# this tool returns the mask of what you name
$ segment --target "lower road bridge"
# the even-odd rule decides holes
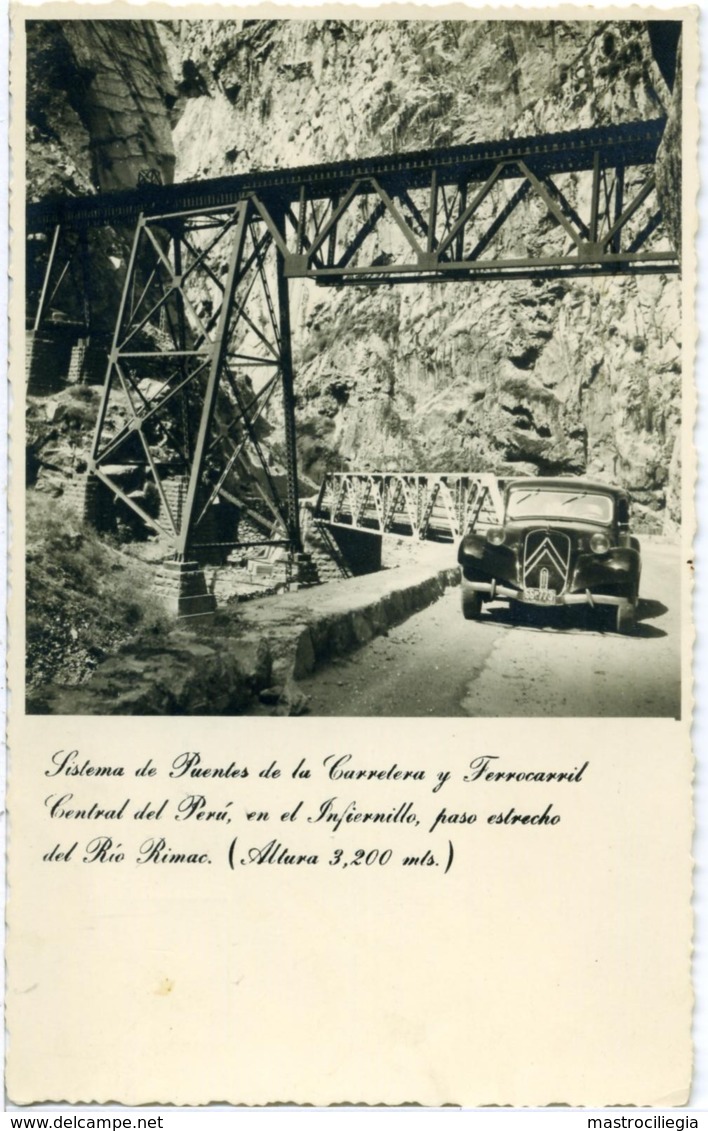
[[[345,472],[325,474],[313,514],[314,519],[333,527],[379,535],[443,542],[457,541],[471,527],[495,524],[501,520],[503,506],[499,480],[493,474],[435,473],[426,472],[406,473]]]

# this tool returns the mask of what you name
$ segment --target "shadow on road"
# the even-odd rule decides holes
[[[665,615],[669,610],[662,602],[655,600],[640,599],[637,610],[637,618],[638,622],[634,635],[641,638],[653,638],[664,637],[668,634],[664,630],[646,622]]]
[[[667,606],[660,601],[648,599],[640,599],[637,611],[637,620],[642,621],[649,619],[654,619],[664,615],[669,611]]]
[[[519,605],[513,606],[487,603],[479,623],[523,631],[539,631],[607,635],[614,635],[614,609],[592,609],[586,606],[547,608]],[[663,603],[655,600],[640,599],[637,611],[638,623],[632,637],[644,639],[664,638],[668,633],[652,624],[646,623],[666,614],[669,610]]]

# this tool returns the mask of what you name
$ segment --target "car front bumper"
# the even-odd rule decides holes
[[[532,598],[526,595],[523,590],[515,589],[496,582],[470,581],[463,578],[463,585],[466,590],[478,592],[488,596],[489,600],[502,599],[512,600],[522,604],[547,608],[572,605],[609,606],[619,607],[631,604],[627,597],[592,593],[588,590],[577,592],[556,594],[553,601]]]

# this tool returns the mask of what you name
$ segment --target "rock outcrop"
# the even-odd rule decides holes
[[[31,201],[58,194],[72,196],[133,187],[142,182],[171,183],[175,166],[171,112],[177,92],[153,21],[99,20],[33,21],[27,22],[27,94],[26,169],[27,198]],[[121,268],[129,256],[130,233],[99,228],[91,233],[88,248],[91,283],[91,333],[95,344],[102,343],[104,355],[112,332],[122,280]],[[84,319],[79,297],[66,282],[58,290],[56,304],[62,319],[78,324]],[[105,362],[97,361],[98,370],[105,372]]]
[[[175,161],[170,114],[177,95],[153,21],[99,20],[36,21],[27,23],[27,181],[30,200],[56,192],[79,194],[133,187],[141,178],[168,184],[173,180]]]
[[[655,527],[676,495],[672,460],[680,413],[679,288],[673,277],[652,277],[549,283],[484,282],[325,293],[304,285],[293,288],[301,457],[306,470],[315,475],[326,467],[528,470],[586,473],[629,485]],[[330,160],[665,116],[671,97],[652,53],[645,26],[639,22],[286,21],[186,21],[160,26],[178,93],[175,139],[178,179]],[[541,249],[557,237],[528,207],[528,245]]]
[[[681,45],[679,42],[677,61],[678,62],[667,123],[657,158],[657,167],[656,171],[657,187],[661,202],[662,212],[670,232],[673,245],[680,253],[682,228],[681,221],[682,158],[681,148],[682,92]]]

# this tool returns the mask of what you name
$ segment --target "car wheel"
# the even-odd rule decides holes
[[[636,609],[634,603],[629,603],[617,606],[616,611],[615,629],[617,633],[626,635],[634,632],[636,625]]]
[[[464,618],[468,620],[476,620],[481,616],[482,606],[482,598],[480,592],[463,588],[461,596],[461,605]]]

